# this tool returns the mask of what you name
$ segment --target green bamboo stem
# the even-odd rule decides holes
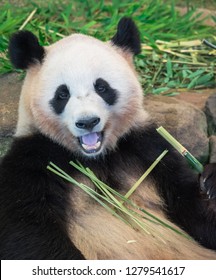
[[[95,190],[88,186],[78,182],[53,163],[51,161],[50,164],[47,168],[54,173],[59,176],[73,184],[79,187],[90,196],[94,199],[109,212],[128,225],[134,228],[134,224],[140,228],[148,234],[151,234],[147,228],[151,228],[151,225],[158,223],[158,225],[164,226],[177,233],[189,238],[187,235],[176,229],[162,220],[145,210],[139,207],[135,204],[129,199],[119,193],[98,179],[94,173],[88,168],[86,168],[79,163],[79,165],[71,161],[70,164],[89,178],[101,192],[100,194]],[[134,209],[127,208],[121,204],[120,200],[130,205]],[[162,157],[168,152],[166,150],[155,160],[159,162]],[[152,224],[149,224],[142,221],[143,218]],[[163,238],[159,236],[158,237],[164,242]],[[120,201],[112,195],[113,193]],[[142,214],[145,214],[149,217],[146,217]],[[157,235],[160,235],[159,231]]]
[[[167,154],[168,150],[164,150],[162,154],[157,158],[145,172],[131,188],[126,194],[125,197],[126,199],[130,197],[131,195],[138,187],[143,181],[150,173],[161,160],[161,159]]]
[[[175,139],[168,131],[161,126],[160,127],[156,129],[158,133],[174,147],[181,155],[187,159],[187,160],[198,173],[202,173],[203,171],[203,166],[190,152]]]

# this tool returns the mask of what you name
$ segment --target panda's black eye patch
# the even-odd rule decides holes
[[[56,90],[55,94],[53,98],[50,102],[51,105],[56,113],[57,114],[61,114],[63,112],[66,105],[70,97],[70,93],[68,88],[67,85],[63,84],[56,89]]]
[[[117,99],[117,90],[113,89],[109,84],[108,82],[101,78],[98,78],[94,84],[94,88],[97,94],[102,98],[103,98],[105,102],[109,105],[114,105],[116,103]]]

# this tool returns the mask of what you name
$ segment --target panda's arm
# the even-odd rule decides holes
[[[143,142],[138,144],[143,147],[140,156],[145,166],[149,166],[163,150],[168,149],[169,152],[151,173],[151,175],[155,182],[158,190],[166,202],[167,208],[167,213],[170,218],[203,245],[209,248],[216,249],[216,201],[215,197],[216,191],[216,167],[211,165],[211,170],[204,171],[205,184],[206,190],[210,190],[211,200],[206,196],[201,194],[200,189],[199,177],[189,166],[185,159],[175,150],[156,132],[155,127],[152,127],[146,130],[139,137],[139,141]]]
[[[46,225],[41,225],[39,221],[31,224],[23,221],[21,222],[16,222],[5,217],[5,222],[1,226],[5,227],[1,229],[0,238],[1,238],[0,245],[0,259],[14,259],[18,260],[27,259],[27,260],[34,259],[48,260],[55,259],[59,260],[80,259],[84,259],[84,258],[77,248],[73,245],[67,237],[65,233],[56,225],[48,222]]]
[[[67,191],[64,185],[58,179],[52,180],[46,170],[41,172],[40,165],[41,160],[34,151],[34,160],[31,156],[27,157],[23,151],[23,156],[19,153],[12,151],[3,160],[0,167],[0,255],[1,259],[85,259],[80,252],[71,242],[68,237],[66,231],[66,211],[65,206],[67,203],[65,194]]]

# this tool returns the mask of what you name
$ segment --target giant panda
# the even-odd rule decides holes
[[[143,93],[133,63],[133,57],[141,51],[139,32],[133,20],[124,16],[119,22],[116,33],[108,43],[86,35],[76,34],[66,37],[47,47],[40,46],[36,37],[30,31],[20,31],[11,37],[9,48],[10,60],[16,68],[27,70],[20,98],[18,123],[13,143],[0,165],[0,259],[185,259],[216,259],[216,168],[214,164],[208,165],[199,179],[196,173],[190,169],[184,159],[158,134],[149,114],[143,108]],[[131,198],[138,205],[182,231],[190,235],[190,239],[156,223],[152,223],[153,233],[147,234],[141,230],[135,230],[110,213],[83,191],[48,170],[47,166],[50,160],[80,182],[94,188],[93,183],[69,164],[69,160],[78,161],[83,165],[90,168],[98,178],[119,192],[124,195],[152,163],[167,148],[168,153],[141,184]]]

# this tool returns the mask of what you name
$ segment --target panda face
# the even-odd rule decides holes
[[[110,42],[102,42],[90,36],[75,34],[65,38],[44,49],[44,54],[33,35],[26,32],[18,35],[13,39],[20,49],[25,42],[25,52],[20,52],[25,59],[27,51],[29,56],[23,65],[20,57],[16,58],[17,50],[13,51],[13,45],[10,52],[15,65],[27,67],[27,73],[21,95],[17,131],[18,136],[30,131],[39,131],[76,154],[89,157],[101,155],[111,149],[115,149],[118,140],[127,133],[135,126],[139,126],[144,123],[147,115],[143,110],[142,103],[143,93],[132,64],[132,56],[139,51],[139,45],[134,43],[137,31],[133,22],[126,18],[126,22],[122,21],[117,33]]]
[[[77,137],[79,143],[84,153],[91,154],[95,154],[101,150],[104,137],[104,128],[107,121],[108,117],[109,110],[113,109],[108,107],[116,105],[118,92],[110,86],[108,82],[101,78],[97,78],[95,82],[92,82],[92,88],[86,92],[89,92],[83,96],[80,93],[79,95],[73,94],[73,90],[71,90],[64,84],[60,85],[56,90],[54,98],[50,102],[53,109],[56,114],[62,114],[62,119],[67,125],[73,135]],[[74,121],[71,124],[71,119]],[[83,93],[85,90],[83,87]],[[74,104],[76,105],[74,109]]]
[[[34,125],[44,134],[75,153],[81,154],[85,156],[96,156],[100,154],[104,154],[108,149],[114,149],[119,138],[129,131],[132,127],[139,124],[143,115],[142,102],[142,91],[134,71],[130,64],[110,43],[104,43],[94,38],[88,36],[76,34],[59,41],[46,49],[46,56],[42,64],[28,71],[27,80],[28,85],[25,89],[25,94],[28,94],[27,103],[29,102]]]

